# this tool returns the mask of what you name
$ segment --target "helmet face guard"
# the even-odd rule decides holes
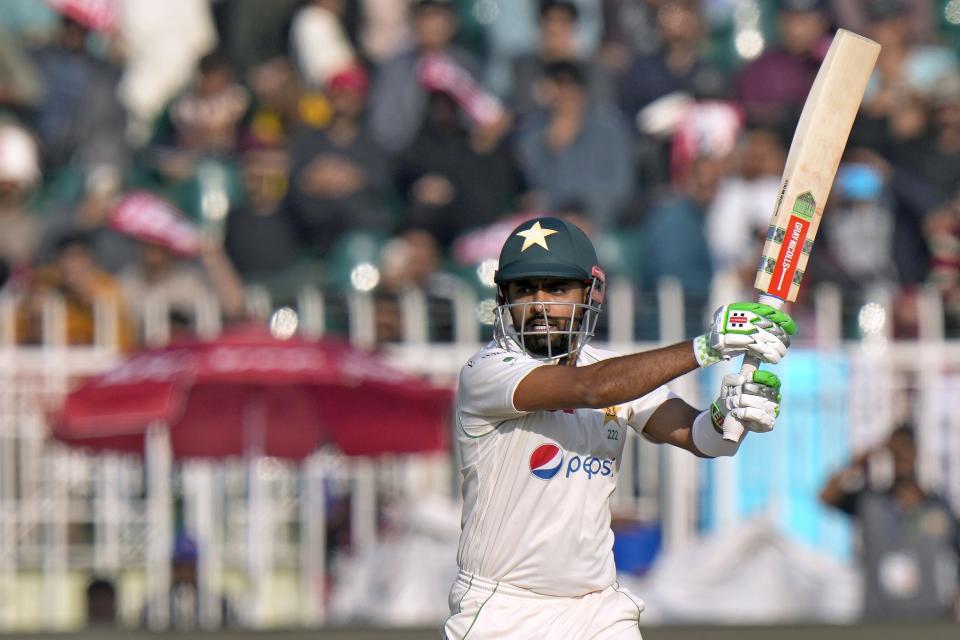
[[[602,271],[596,269],[583,303],[550,301],[511,303],[506,294],[505,287],[501,287],[498,305],[495,312],[494,339],[500,348],[513,351],[522,351],[539,360],[551,361],[566,358],[576,360],[581,350],[594,335],[602,306],[604,281]],[[538,319],[542,320],[541,328],[533,329],[527,324]],[[513,309],[521,310],[519,324],[514,324]],[[552,315],[550,309],[563,308],[563,314]],[[564,323],[556,329],[550,325],[551,320]]]

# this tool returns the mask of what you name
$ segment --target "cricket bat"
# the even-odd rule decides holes
[[[778,308],[785,302],[795,301],[829,193],[851,129],[880,50],[879,43],[840,28],[835,36],[807,97],[788,153],[778,198],[773,213],[754,285],[759,292],[759,301]],[[744,426],[730,415],[723,422],[724,440],[740,441]],[[749,380],[760,363],[758,359],[746,355],[740,372]]]

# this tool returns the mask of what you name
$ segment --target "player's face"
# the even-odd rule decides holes
[[[509,309],[515,330],[524,333],[526,348],[535,353],[547,356],[551,349],[554,353],[563,352],[570,348],[568,330],[575,329],[583,313],[583,308],[575,305],[584,303],[586,294],[586,284],[577,280],[549,278],[538,278],[513,281],[507,284],[507,302],[514,305]],[[548,339],[552,348],[548,350]]]

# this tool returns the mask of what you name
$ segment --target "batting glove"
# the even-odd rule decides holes
[[[743,376],[737,373],[726,374],[722,380],[720,396],[711,407],[711,417],[716,428],[722,431],[723,421],[729,414],[737,420],[748,430],[759,432],[767,432],[773,430],[775,421],[779,414],[781,395],[780,391],[781,383],[778,377],[770,371],[756,370],[749,381]]]
[[[726,360],[748,353],[766,363],[776,364],[784,357],[790,345],[790,336],[796,333],[796,324],[788,314],[763,303],[743,302],[723,306],[715,311],[710,331],[694,339],[694,350],[700,366],[708,366],[722,360]]]

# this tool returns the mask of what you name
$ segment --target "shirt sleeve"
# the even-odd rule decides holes
[[[484,431],[504,420],[519,416],[525,413],[516,409],[513,400],[515,390],[524,377],[533,370],[546,364],[523,354],[497,349],[483,350],[472,358],[461,370],[458,391],[458,411],[461,425],[467,433],[473,435],[478,431]]]
[[[648,420],[665,401],[680,397],[666,386],[661,386],[653,391],[639,398],[632,401],[627,405],[626,412],[627,424],[639,434],[642,434]]]

